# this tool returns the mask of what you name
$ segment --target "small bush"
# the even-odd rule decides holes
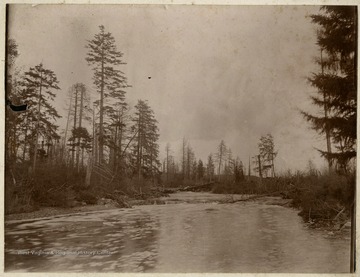
[[[7,171],[13,174],[8,174],[5,183],[5,189],[7,192],[5,200],[6,213],[12,213],[20,211],[31,211],[38,208],[39,206],[62,207],[69,207],[73,205],[75,196],[74,192],[74,188],[82,185],[78,180],[84,180],[84,173],[80,173],[64,164],[55,164],[39,161],[38,165],[35,172],[30,170],[31,166],[30,162],[14,164],[11,167],[11,171],[8,167]]]
[[[20,175],[15,175],[12,171],[9,175],[9,170],[5,170],[5,214],[21,213],[26,212],[30,212],[38,209],[38,205],[33,201],[32,195],[34,188],[30,181],[24,176]]]
[[[304,217],[305,220],[316,219],[333,219],[343,207],[349,205],[349,200],[352,196],[351,184],[348,177],[332,173],[331,174],[315,175],[305,175],[293,177],[291,181],[293,185],[289,191],[289,197],[293,199],[294,206],[301,209],[300,215]]]
[[[226,182],[216,183],[213,188],[212,192],[223,194],[250,194],[281,195],[285,198],[293,199],[293,206],[301,210],[299,214],[306,220],[313,219],[311,220],[324,219],[329,220],[334,218],[343,207],[349,208],[353,198],[353,190],[355,182],[355,173],[347,176],[332,173],[322,174],[306,174],[299,171],[294,174],[288,174],[284,176],[273,178],[265,178],[261,179],[252,176],[239,182]]]
[[[49,207],[70,207],[73,205],[74,197],[74,191],[70,189],[63,189],[65,190],[52,191],[38,190],[34,192],[33,198],[35,202],[42,206]]]
[[[97,199],[96,194],[90,191],[78,191],[75,199],[80,202],[85,202],[86,204],[93,205],[97,203]]]

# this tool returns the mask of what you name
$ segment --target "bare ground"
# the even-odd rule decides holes
[[[38,210],[30,212],[5,215],[5,221],[19,220],[30,219],[34,219],[38,218],[49,217],[59,215],[71,214],[75,213],[86,212],[98,211],[118,208],[113,204],[107,204],[105,205],[91,205],[74,207],[70,208],[50,207],[42,207]]]

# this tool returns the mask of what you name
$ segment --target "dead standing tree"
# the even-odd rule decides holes
[[[226,159],[227,149],[227,148],[224,141],[222,139],[219,145],[217,153],[215,155],[216,160],[218,164],[218,178],[220,182],[220,180],[222,166]]]

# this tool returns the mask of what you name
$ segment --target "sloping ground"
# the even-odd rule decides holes
[[[179,193],[171,194],[167,197],[154,198],[143,200],[131,200],[129,203],[136,206],[141,205],[158,205],[165,204],[188,203],[193,203],[191,204],[200,203],[233,203],[241,201],[247,201],[251,200],[256,201],[262,201],[267,204],[282,205],[290,200],[285,200],[278,197],[262,197],[258,195],[242,195],[238,194],[234,195],[226,194],[216,194],[209,192],[203,192],[199,193],[193,192],[177,192]],[[36,211],[26,213],[12,214],[4,216],[6,221],[41,218],[67,214],[74,214],[79,213],[100,211],[118,208],[115,203],[110,201],[99,205],[89,205],[70,208],[48,207],[43,207]]]

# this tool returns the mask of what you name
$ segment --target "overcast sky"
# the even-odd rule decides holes
[[[319,8],[314,6],[192,6],[98,5],[12,5],[9,14],[9,36],[18,42],[20,55],[17,60],[17,65],[25,70],[42,62],[46,68],[53,70],[57,75],[62,90],[58,93],[56,106],[63,117],[58,124],[65,127],[65,96],[70,86],[79,81],[92,88],[92,72],[85,60],[86,52],[85,45],[98,31],[98,26],[103,25],[115,38],[118,49],[124,53],[123,59],[127,64],[121,66],[132,86],[127,91],[127,101],[132,105],[139,99],[147,99],[159,122],[161,155],[164,156],[165,143],[170,142],[175,157],[180,158],[180,143],[184,136],[189,140],[197,157],[206,160],[209,153],[214,152],[221,139],[247,164],[249,156],[257,155],[257,144],[261,135],[272,134],[279,154],[274,165],[280,170],[305,168],[310,158],[321,168],[325,164],[314,147],[324,148],[323,138],[311,130],[300,114],[299,110],[316,111],[308,99],[314,89],[307,82],[306,78],[318,70],[313,58],[320,53],[316,45],[316,26],[311,23],[308,15],[318,13]]]

